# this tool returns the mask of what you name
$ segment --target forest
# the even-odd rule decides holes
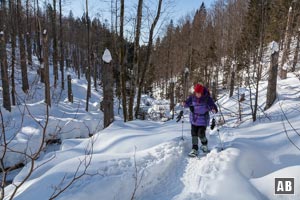
[[[209,88],[216,100],[219,87],[227,88],[231,96],[236,85],[243,84],[248,84],[260,81],[264,60],[264,48],[272,41],[277,42],[283,53],[279,68],[281,78],[285,78],[285,63],[292,67],[288,69],[294,71],[298,61],[300,20],[299,15],[300,10],[298,1],[284,0],[217,0],[208,10],[204,3],[193,13],[189,13],[177,22],[172,20],[164,25],[164,33],[156,36],[157,24],[162,14],[162,7],[173,2],[167,1],[158,1],[155,16],[147,20],[151,25],[148,31],[144,31],[145,21],[143,17],[143,0],[138,1],[136,15],[133,20],[135,25],[133,36],[124,35],[124,21],[128,20],[124,14],[125,0],[112,2],[111,16],[113,20],[110,28],[107,23],[101,21],[96,17],[90,18],[87,9],[81,18],[74,18],[71,11],[67,17],[62,14],[62,1],[48,3],[41,1],[1,0],[1,66],[3,107],[9,110],[16,104],[16,90],[15,69],[21,68],[22,89],[25,94],[30,88],[27,75],[30,70],[37,70],[41,77],[41,82],[46,85],[46,101],[50,106],[50,87],[65,89],[66,78],[64,72],[65,68],[71,68],[76,71],[79,78],[86,78],[89,84],[86,97],[88,102],[91,89],[97,90],[99,81],[101,86],[101,56],[106,47],[112,51],[113,59],[114,86],[116,97],[122,99],[122,105],[124,121],[131,120],[138,117],[141,93],[151,93],[154,87],[162,87],[161,97],[171,99],[171,107],[186,96],[187,90],[193,83],[200,82]],[[292,63],[287,63],[287,55],[289,54],[291,41],[293,37],[297,38],[297,45]],[[49,83],[49,62],[53,68],[54,83]],[[33,55],[39,59],[39,66],[34,66],[32,60]],[[140,44],[141,35],[147,35],[148,41]],[[255,70],[249,71],[250,64],[254,66]],[[219,74],[223,74],[223,80],[218,80]],[[137,94],[137,107],[133,101]],[[10,46],[10,52],[6,51],[6,46]],[[255,120],[256,107],[253,114]],[[85,108],[88,112],[88,103]]]

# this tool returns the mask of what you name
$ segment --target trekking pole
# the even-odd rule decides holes
[[[181,119],[182,123],[182,133],[181,140],[184,140],[183,135],[184,121],[184,116],[183,111],[182,109],[177,117],[177,122],[176,120],[177,124]]]

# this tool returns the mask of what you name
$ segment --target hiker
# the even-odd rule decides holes
[[[207,126],[209,126],[210,119],[209,112],[210,111],[214,113],[217,113],[218,111],[217,107],[210,95],[210,94],[207,88],[206,88],[200,84],[196,84],[194,87],[194,94],[190,95],[187,100],[183,102],[183,106],[187,108],[188,106],[190,109],[190,121],[191,125],[192,145],[192,151],[188,154],[193,157],[194,157],[198,155],[198,137],[199,137],[202,144],[201,149],[204,153],[208,153],[208,145],[207,147],[208,142],[205,134]]]

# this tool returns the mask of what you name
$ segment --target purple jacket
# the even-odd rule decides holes
[[[209,92],[207,88],[204,88],[204,90],[203,95],[199,98],[198,98],[194,95],[189,96],[189,97],[185,102],[185,108],[190,107],[191,112],[190,113],[190,121],[192,125],[199,126],[209,126],[210,117],[209,115],[209,111],[214,110],[217,112],[218,112],[217,106],[216,105],[211,97]]]

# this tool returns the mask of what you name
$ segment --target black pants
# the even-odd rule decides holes
[[[203,145],[207,145],[208,142],[205,134],[206,132],[206,126],[198,126],[192,125],[191,129],[192,141],[193,149],[198,150],[198,139],[199,137],[202,144]]]

